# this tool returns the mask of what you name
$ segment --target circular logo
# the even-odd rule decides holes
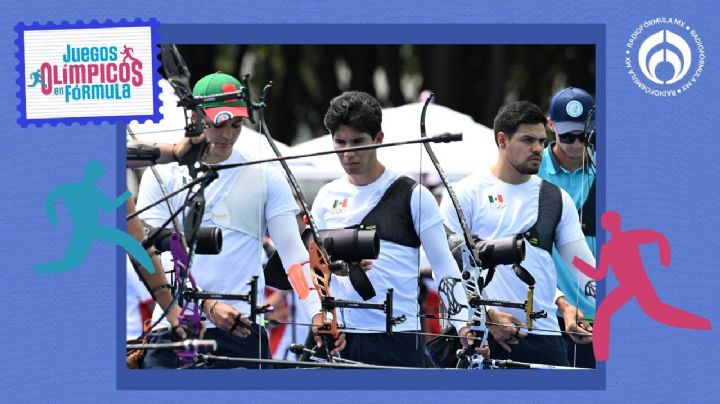
[[[583,112],[583,107],[582,105],[579,101],[575,100],[571,100],[566,106],[566,111],[569,116],[573,118],[579,117]]]
[[[233,118],[233,114],[231,112],[227,111],[221,111],[215,116],[214,121],[215,125],[220,125],[224,122]]]
[[[702,73],[705,62],[704,46],[698,33],[683,21],[679,19],[662,17],[645,21],[634,30],[626,43],[625,56],[625,65],[632,82],[645,93],[657,96],[675,96],[686,91],[696,84]]]
[[[585,286],[584,288],[584,292],[586,296],[591,297],[596,297],[596,282],[594,281],[588,281]]]

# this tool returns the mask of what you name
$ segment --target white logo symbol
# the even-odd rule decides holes
[[[643,22],[636,27],[630,35],[625,45],[624,55],[624,61],[627,72],[634,85],[647,94],[661,97],[676,96],[686,92],[695,85],[702,74],[705,64],[705,48],[699,33],[684,21],[680,19],[668,17],[657,17]]]
[[[583,112],[583,108],[582,104],[578,101],[576,100],[571,100],[566,106],[566,111],[569,116],[575,118],[580,116]]]
[[[224,122],[233,118],[233,114],[231,112],[227,111],[220,111],[215,117],[214,122],[216,125],[220,125]]]
[[[646,38],[640,46],[638,53],[638,64],[643,74],[651,81],[657,84],[674,84],[683,78],[689,70],[692,60],[692,54],[688,44],[683,38],[669,30],[662,30]],[[664,81],[658,78],[656,70],[658,65],[663,62],[669,63],[673,68],[673,76],[668,80]],[[679,56],[674,49],[668,48],[667,44],[671,45],[681,52]],[[661,49],[656,50],[651,54],[654,49],[661,44],[664,45]]]

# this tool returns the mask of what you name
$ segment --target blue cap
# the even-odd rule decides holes
[[[571,87],[559,91],[553,97],[550,104],[550,117],[554,123],[558,134],[561,134],[578,131],[584,131],[587,118],[590,111],[594,106],[594,101],[591,95],[583,89]],[[595,121],[594,114],[591,118],[591,122]]]

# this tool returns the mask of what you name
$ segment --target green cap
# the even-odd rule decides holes
[[[197,82],[193,89],[193,96],[207,96],[233,92],[243,89],[243,87],[239,80],[232,76],[221,72],[217,72],[204,77]],[[248,118],[248,112],[247,105],[244,99],[239,98],[223,101],[212,102],[201,105],[210,120],[218,125],[227,120],[238,118]]]

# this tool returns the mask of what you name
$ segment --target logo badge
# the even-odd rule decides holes
[[[220,111],[215,117],[214,121],[215,125],[220,125],[224,122],[229,120],[233,118],[233,114],[231,112],[227,111]]]
[[[341,214],[345,212],[348,204],[348,200],[349,199],[346,198],[342,199],[338,199],[334,201],[331,209],[330,214],[336,215],[337,214]]]
[[[15,29],[18,34],[18,70],[22,78],[18,94],[21,102],[19,108],[21,115],[18,121],[20,126],[80,122],[128,122],[132,120],[144,121],[150,119],[159,121],[162,117],[159,111],[159,71],[158,49],[153,43],[158,21],[108,22],[96,22],[71,24],[67,23],[29,26],[18,24]]]
[[[583,107],[581,103],[580,102],[576,100],[571,100],[566,106],[566,110],[567,114],[571,117],[576,118],[582,115],[583,111]]]
[[[500,194],[493,195],[491,194],[487,196],[490,204],[490,207],[495,209],[500,210],[506,207],[504,203],[503,196]]]
[[[676,96],[688,90],[695,84],[702,73],[705,62],[704,45],[697,31],[680,19],[661,17],[645,21],[634,30],[628,39],[625,51],[625,65],[632,82],[645,93],[661,97]]]

